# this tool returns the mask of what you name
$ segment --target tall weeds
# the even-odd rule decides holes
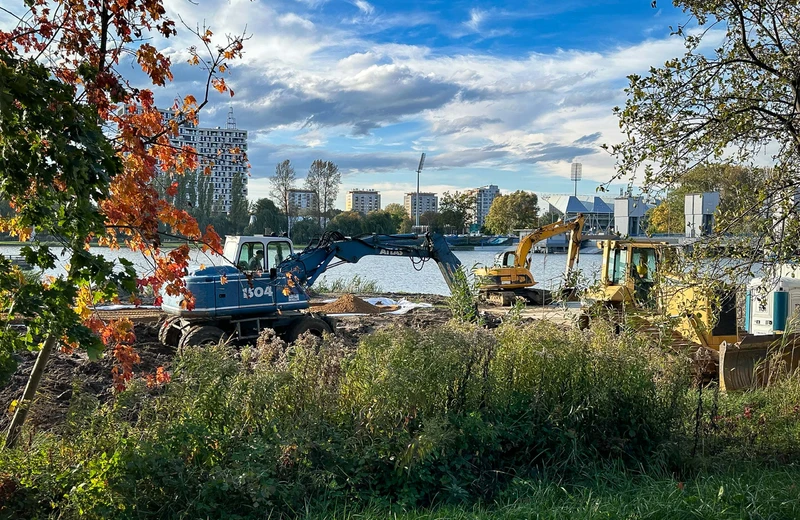
[[[383,292],[380,285],[376,280],[363,278],[357,274],[349,279],[336,279],[329,282],[325,276],[315,282],[313,287],[313,291],[318,294],[333,293],[372,294]]]
[[[271,509],[278,516],[300,510],[310,500],[400,503],[408,507],[491,498],[515,478],[535,477],[543,472],[566,475],[606,459],[638,466],[672,453],[687,406],[685,399],[686,370],[649,351],[651,347],[631,336],[615,336],[601,327],[593,333],[563,330],[549,324],[502,326],[495,331],[455,323],[436,329],[389,328],[364,338],[356,351],[344,348],[336,338],[300,341],[287,348],[280,340],[266,335],[257,347],[238,352],[223,346],[185,350],[177,360],[172,382],[158,390],[137,383],[108,406],[76,398],[69,429],[60,437],[42,435],[27,448],[0,454],[0,480],[17,486],[4,507],[21,517],[44,516],[103,518],[144,516],[229,517],[258,516]]]

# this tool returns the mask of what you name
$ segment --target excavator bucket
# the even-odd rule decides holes
[[[720,346],[719,355],[719,374],[720,386],[723,391],[745,390],[766,386],[782,376],[792,372],[800,365],[800,334],[784,334],[778,335],[748,336],[736,343],[723,342]]]

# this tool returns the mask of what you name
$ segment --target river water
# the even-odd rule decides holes
[[[343,264],[327,271],[321,278],[328,285],[338,280],[347,282],[357,275],[363,280],[375,281],[381,292],[398,292],[421,293],[449,295],[449,290],[435,262],[429,261],[421,266],[412,264],[410,258],[381,256],[367,256],[355,264]],[[532,254],[531,271],[541,288],[552,289],[557,287],[562,278],[566,260],[566,254]],[[124,249],[114,251],[107,248],[91,248],[91,252],[101,254],[109,259],[123,258],[132,261],[141,275],[152,271],[151,261],[141,254]],[[476,265],[492,265],[497,251],[456,251],[455,253],[464,266],[471,268]],[[580,269],[582,276],[591,282],[598,278],[601,262],[601,254],[583,254],[576,268]],[[221,257],[193,251],[191,255],[190,270],[203,264],[207,266],[227,264]],[[0,254],[7,256],[18,255],[20,248],[16,246],[0,246]],[[57,276],[65,272],[66,260],[60,260],[55,268],[45,273]],[[58,254],[59,250],[53,247],[53,252]]]

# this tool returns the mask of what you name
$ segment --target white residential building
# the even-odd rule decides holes
[[[489,185],[473,189],[467,192],[475,198],[475,204],[474,209],[470,215],[470,222],[479,226],[483,226],[486,217],[495,198],[500,194],[498,186],[494,185]]]
[[[289,206],[295,210],[310,209],[315,207],[316,196],[314,191],[302,189],[289,189]]]
[[[243,197],[247,197],[247,184],[248,180],[247,169],[247,163],[243,156],[247,151],[247,130],[238,129],[231,109],[228,114],[226,128],[216,127],[200,127],[188,122],[182,123],[179,128],[179,135],[170,137],[170,142],[173,146],[180,147],[184,145],[193,146],[198,154],[201,171],[210,166],[212,183],[214,191],[213,199],[216,207],[221,211],[227,213],[231,210],[232,182],[234,175],[240,175],[243,185]],[[173,112],[166,110],[159,110],[166,122],[174,118]],[[242,153],[233,153],[236,148]]]
[[[375,210],[381,209],[381,196],[378,191],[370,189],[364,190],[352,190],[347,192],[346,199],[346,211],[356,211],[365,214]]]
[[[415,192],[405,193],[404,200],[404,204],[406,212],[412,220],[414,220],[418,211],[420,216],[427,212],[438,212],[438,198],[435,193],[427,192],[423,192],[419,193],[419,204],[417,204],[417,193]]]

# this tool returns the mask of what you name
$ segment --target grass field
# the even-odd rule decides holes
[[[390,518],[401,520],[416,520],[563,519],[670,519],[793,519],[800,518],[800,468],[793,465],[781,468],[742,466],[739,471],[731,467],[714,471],[705,471],[693,477],[681,479],[665,475],[638,474],[618,469],[599,470],[570,483],[554,481],[515,481],[501,498],[491,505],[445,506],[424,511],[403,511],[389,506],[357,509],[343,506],[302,514],[307,519],[354,520],[379,520]]]

